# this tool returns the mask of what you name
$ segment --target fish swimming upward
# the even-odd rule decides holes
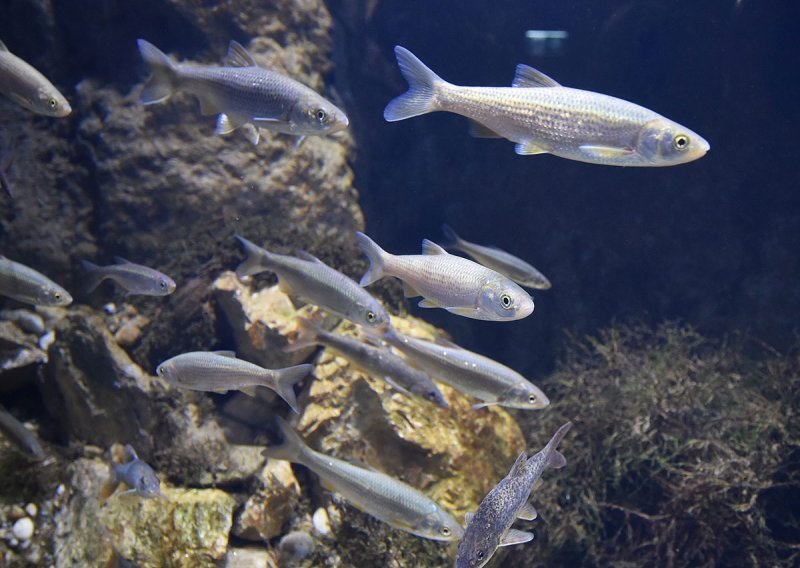
[[[564,457],[556,448],[573,424],[568,422],[558,429],[544,449],[527,459],[524,452],[520,454],[508,475],[497,484],[485,497],[474,514],[467,512],[466,519],[467,525],[462,539],[457,548],[456,568],[480,568],[488,562],[498,547],[524,543],[533,539],[533,533],[510,528],[516,519],[533,520],[538,516],[536,510],[528,501],[534,485],[546,468],[562,468],[567,463]]]
[[[436,111],[452,112],[474,120],[473,135],[480,137],[500,137],[516,143],[516,153],[522,155],[549,153],[572,160],[605,165],[651,167],[677,165],[695,160],[703,156],[710,148],[708,142],[691,130],[639,105],[606,95],[562,86],[546,75],[526,65],[518,65],[512,87],[469,87],[453,85],[440,78],[407,49],[396,45],[395,52],[400,69],[409,84],[409,90],[389,103],[383,112],[386,121],[396,121]]]
[[[71,113],[71,107],[66,99],[48,79],[32,66],[23,60],[11,53],[2,41],[0,41],[0,92],[21,106],[38,114],[53,117],[65,117]]]
[[[151,68],[152,74],[141,94],[143,104],[153,104],[166,100],[176,91],[186,91],[198,97],[203,115],[219,114],[216,129],[217,134],[227,134],[239,128],[254,145],[259,141],[259,128],[265,128],[273,132],[292,134],[301,136],[330,134],[345,129],[349,122],[345,113],[310,88],[287,76],[258,66],[245,48],[235,41],[231,41],[224,66],[211,66],[178,64],[149,42],[139,38],[138,46],[143,58]]]

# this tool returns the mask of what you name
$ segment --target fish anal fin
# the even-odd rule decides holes
[[[519,155],[535,155],[549,152],[548,150],[540,146],[533,142],[530,141],[526,142],[521,142],[515,145],[515,152]]]
[[[433,301],[429,299],[425,298],[423,298],[418,304],[419,307],[424,308],[437,308],[441,307],[440,305]]]
[[[493,130],[481,123],[475,120],[469,120],[469,132],[472,137],[479,138],[502,138],[504,137]]]
[[[499,544],[500,547],[526,543],[534,539],[534,534],[530,532],[514,529],[510,529],[502,538]]]
[[[251,54],[239,43],[232,39],[229,44],[229,48],[226,56],[224,60],[224,65],[232,67],[252,67],[257,65]]]
[[[257,386],[244,386],[246,387],[241,387],[239,390],[246,395],[255,398],[257,395],[256,390]]]
[[[417,297],[421,295],[414,287],[406,282],[403,282],[403,292],[405,298],[410,298]]]
[[[517,65],[514,79],[512,83],[512,87],[517,88],[541,88],[558,87],[562,85],[543,73],[527,65],[520,64]]]
[[[626,157],[631,155],[635,152],[629,148],[616,147],[597,145],[582,145],[578,147],[586,157],[596,159],[612,159]]]
[[[257,145],[260,139],[260,133],[257,127],[250,123],[245,123],[247,124],[242,125],[241,130],[242,133],[248,141],[250,141],[252,145]]]
[[[525,503],[517,512],[517,517],[521,519],[531,521],[537,518],[538,513],[533,505],[529,503]]]

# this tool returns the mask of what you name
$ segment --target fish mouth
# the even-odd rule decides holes
[[[532,314],[534,310],[535,306],[533,300],[530,298],[525,299],[527,300],[522,301],[520,306],[515,315],[514,319],[522,319]]]

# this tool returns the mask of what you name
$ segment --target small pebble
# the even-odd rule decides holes
[[[315,545],[314,539],[307,533],[303,531],[294,531],[289,533],[281,538],[278,547],[280,554],[281,560],[285,562],[297,562],[306,558],[314,551]]]
[[[30,503],[25,506],[25,511],[29,517],[34,518],[37,516],[38,512],[38,508],[36,504],[34,503]]]
[[[10,518],[15,521],[25,516],[26,514],[24,509],[20,506],[15,504],[11,508],[9,515]]]
[[[46,333],[40,337],[38,344],[43,351],[47,351],[49,347],[55,340],[55,332],[51,330]]]
[[[327,512],[324,508],[318,508],[314,513],[312,519],[312,523],[315,531],[320,534],[325,536],[331,534],[331,529],[329,519]]]
[[[103,309],[107,314],[112,315],[116,312],[117,309],[115,304],[113,303],[108,303],[103,306]]]
[[[28,517],[23,517],[15,522],[12,531],[15,537],[16,538],[22,541],[30,540],[34,532],[34,522]]]

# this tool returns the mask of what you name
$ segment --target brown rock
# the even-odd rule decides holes
[[[247,540],[260,541],[266,541],[282,534],[283,528],[292,517],[300,495],[300,487],[288,462],[277,460],[270,460],[262,470],[258,477],[259,489],[249,497],[241,511],[237,516],[233,532],[237,536]]]

